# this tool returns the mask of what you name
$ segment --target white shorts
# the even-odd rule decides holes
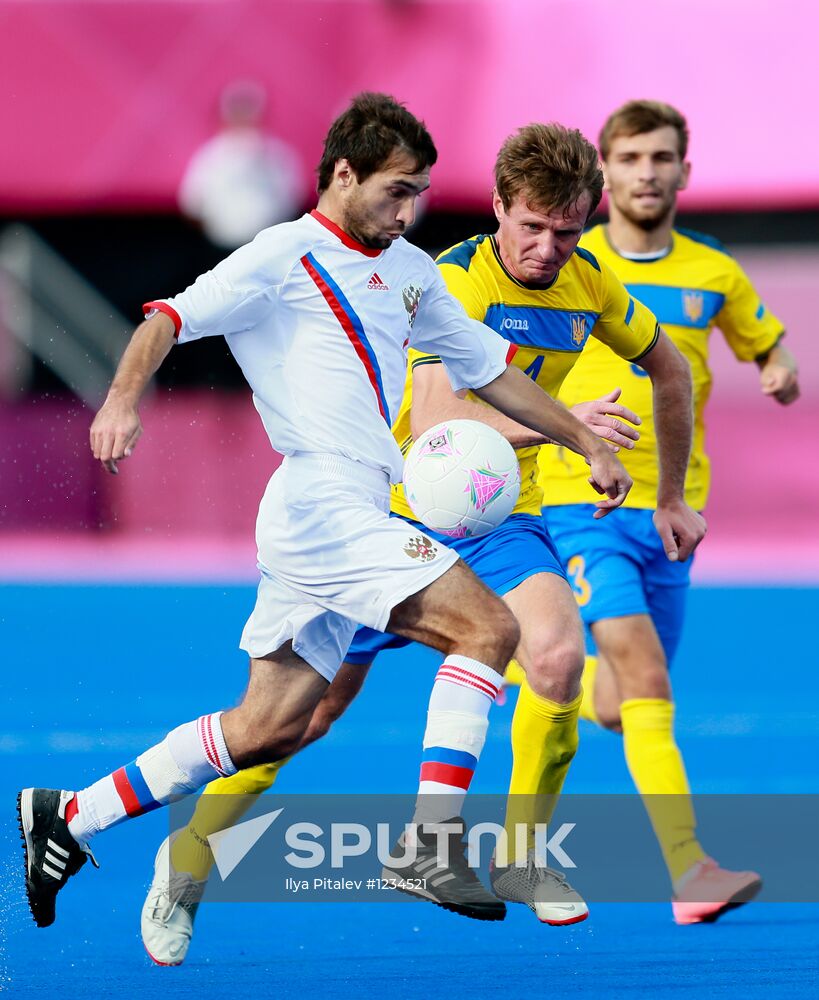
[[[270,654],[292,639],[294,651],[329,681],[336,675],[359,623],[383,632],[394,607],[441,576],[460,557],[452,550],[432,540],[404,520],[389,516],[390,493],[387,475],[362,464],[338,456],[300,453],[285,459],[268,484],[259,509],[256,532],[261,577],[256,605],[243,631],[240,646],[254,659]]]

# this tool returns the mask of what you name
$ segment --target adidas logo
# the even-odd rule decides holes
[[[383,282],[381,278],[377,272],[374,272],[368,282],[367,288],[371,290],[389,290],[389,286]]]
[[[59,881],[66,877],[65,871],[69,852],[48,838],[42,866],[43,871]]]

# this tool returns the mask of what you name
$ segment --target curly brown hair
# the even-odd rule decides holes
[[[325,139],[323,154],[317,168],[319,194],[325,191],[331,183],[336,162],[340,159],[347,159],[360,183],[386,165],[397,149],[406,152],[415,158],[416,173],[433,166],[437,159],[437,150],[425,125],[392,97],[383,93],[363,92],[355,97],[348,108],[332,124]]]
[[[591,195],[590,216],[600,202],[603,188],[603,177],[597,152],[592,144],[577,129],[569,129],[557,123],[532,123],[520,129],[506,139],[499,152],[495,166],[495,185],[505,210],[509,210],[513,202],[519,195],[523,195],[527,204],[534,210],[566,211],[576,204],[586,191]]]

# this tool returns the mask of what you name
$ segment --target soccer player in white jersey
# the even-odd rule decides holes
[[[223,334],[246,376],[273,448],[285,456],[262,498],[257,524],[260,579],[257,601],[240,641],[250,657],[250,680],[239,707],[184,723],[136,759],[77,792],[36,788],[20,791],[18,809],[25,850],[27,898],[37,925],[53,923],[57,893],[90,856],[89,842],[97,833],[243,768],[284,758],[299,744],[315,709],[340,666],[358,623],[423,642],[444,652],[453,678],[439,681],[438,742],[471,731],[473,755],[480,756],[492,699],[483,692],[497,688],[521,633],[513,613],[447,547],[431,543],[417,559],[418,529],[389,514],[389,486],[402,478],[402,456],[389,427],[403,393],[408,345],[441,356],[456,391],[469,387],[498,410],[586,458],[600,493],[598,516],[622,504],[631,482],[622,465],[603,441],[508,362],[510,344],[462,312],[429,256],[401,239],[438,154],[425,125],[386,95],[363,94],[330,127],[319,168],[317,211],[264,231],[176,297],[147,303],[147,318],[135,331],[91,430],[92,452],[111,473],[131,454],[142,430],[137,407],[145,388],[174,345],[211,334]],[[457,891],[484,918],[502,919],[505,905],[485,889],[465,863],[460,838],[453,836],[441,892]]]

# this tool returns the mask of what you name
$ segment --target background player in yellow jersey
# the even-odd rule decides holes
[[[493,203],[499,226],[495,235],[479,235],[448,250],[438,260],[448,287],[471,317],[486,323],[518,347],[512,362],[553,394],[592,339],[606,344],[650,375],[663,467],[659,514],[671,549],[685,559],[703,535],[703,520],[684,503],[683,486],[690,445],[691,388],[688,367],[651,312],[630,296],[611,271],[577,245],[586,221],[600,199],[603,181],[595,149],[580,133],[555,125],[530,125],[509,138],[498,155]],[[515,711],[512,738],[514,756],[508,824],[548,818],[532,808],[554,802],[575,752],[584,650],[582,627],[571,588],[541,517],[542,495],[537,483],[536,451],[545,440],[471,397],[456,397],[438,357],[412,354],[405,395],[392,430],[404,450],[429,426],[450,418],[479,419],[499,429],[517,449],[524,488],[514,512],[499,529],[481,538],[453,540],[418,527],[431,545],[441,541],[456,549],[484,582],[504,598],[520,622],[522,639],[517,654],[528,675]],[[253,769],[209,786],[189,827],[175,841],[169,854],[176,874],[169,884],[168,846],[163,845],[143,913],[143,938],[150,954],[161,961],[181,962],[189,943],[195,907],[212,861],[206,835],[229,825],[246,806],[241,794],[262,791],[273,783],[278,765]],[[415,822],[437,823],[456,818],[476,764],[474,740],[459,741],[457,722],[446,709],[436,680],[430,702]],[[539,864],[529,843],[526,866],[495,868],[492,888],[500,898],[527,904],[546,923],[571,923],[587,916],[587,906],[557,873]],[[306,743],[323,733],[354,697],[379,650],[405,644],[402,638],[360,628],[327,697],[314,716]],[[627,426],[617,419],[631,415],[611,398],[575,409],[602,434],[627,447],[633,443]],[[472,916],[486,916],[489,906],[477,896],[471,900],[453,898],[444,905]],[[395,489],[392,512],[412,520],[412,514],[400,489]],[[493,696],[493,692],[475,691],[475,697]]]
[[[651,390],[642,370],[621,360],[600,341],[593,341],[564,380],[560,398],[569,405],[615,386],[623,387],[622,400],[642,417],[640,441],[622,457],[635,483],[619,515],[589,528],[587,505],[593,498],[583,467],[561,448],[543,449],[540,458],[546,522],[568,569],[583,619],[590,628],[598,658],[589,660],[584,678],[583,715],[622,732],[627,763],[638,790],[644,794],[665,793],[670,797],[646,799],[674,887],[674,916],[679,924],[712,920],[732,904],[746,901],[761,884],[755,873],[724,871],[708,858],[698,841],[684,765],[673,735],[673,703],[668,671],[681,633],[691,563],[669,559],[652,525],[659,480],[656,414],[652,414]],[[692,455],[686,481],[686,501],[699,512],[706,506],[710,468],[704,449],[704,409],[712,386],[708,358],[709,335],[717,325],[738,360],[758,363],[761,390],[783,404],[795,401],[799,392],[794,359],[781,344],[783,325],[767,311],[741,268],[715,239],[673,228],[677,193],[687,185],[690,167],[686,160],[688,132],[684,116],[667,104],[634,100],[613,113],[602,128],[600,146],[610,204],[610,224],[593,227],[581,240],[581,246],[615,271],[632,296],[648,306],[691,364],[694,388],[695,423]]]

